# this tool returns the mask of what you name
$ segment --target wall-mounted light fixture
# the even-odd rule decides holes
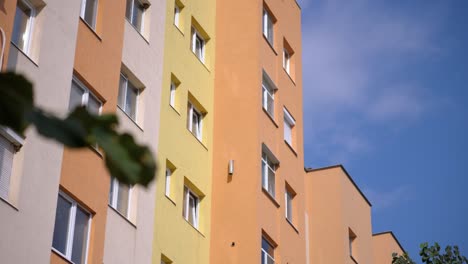
[[[229,175],[233,175],[234,171],[234,160],[229,160],[228,167],[228,171]]]

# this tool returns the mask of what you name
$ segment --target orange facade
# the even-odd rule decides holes
[[[216,61],[214,123],[213,194],[211,253],[211,263],[253,263],[261,259],[261,246],[262,236],[275,246],[274,255],[275,263],[305,263],[304,228],[304,186],[302,102],[301,31],[300,9],[295,1],[261,1],[242,0],[238,1],[217,1],[217,34]],[[275,176],[274,196],[267,192],[262,186],[262,153],[266,148],[278,161]],[[277,89],[274,94],[273,113],[269,114],[262,106],[262,82],[266,74]],[[284,108],[295,118],[291,145],[285,142],[283,134]],[[262,33],[264,9],[276,20],[273,26],[273,40],[271,45]],[[285,192],[287,188],[294,192],[292,222],[285,219]],[[288,74],[283,67],[283,51],[286,42],[293,51],[291,62],[293,71]],[[229,176],[227,167],[229,160],[234,160],[234,172]]]

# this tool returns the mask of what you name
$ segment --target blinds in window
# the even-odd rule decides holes
[[[15,152],[14,147],[12,143],[2,136],[0,136],[0,197],[5,198],[3,199],[8,199],[9,193],[10,180],[12,168],[14,152]]]

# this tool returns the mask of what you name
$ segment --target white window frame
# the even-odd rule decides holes
[[[171,191],[171,179],[173,172],[174,171],[169,168],[170,167],[166,167],[165,176],[165,195],[168,197],[170,197]]]
[[[30,51],[31,45],[34,26],[34,22],[36,15],[37,11],[34,5],[28,0],[17,0],[21,2],[29,8],[31,12],[31,15],[29,16],[25,32],[22,34],[24,44],[23,47],[16,46],[19,48],[26,54],[29,56],[30,55]],[[24,40],[25,36],[26,40]],[[15,42],[15,46],[17,45]],[[16,8],[15,11],[16,13]]]
[[[58,195],[61,196],[66,200],[71,203],[68,227],[67,228],[67,239],[65,251],[65,254],[56,249],[52,246],[52,250],[69,261],[71,262],[74,235],[74,231],[76,218],[76,213],[77,207],[80,207],[83,211],[87,213],[89,217],[88,220],[88,227],[86,241],[86,246],[84,264],[88,264],[89,244],[92,220],[92,214],[87,210],[81,206],[73,199],[69,196],[60,190]],[[55,232],[55,226],[54,229]]]
[[[293,202],[294,194],[290,192],[290,191],[286,186],[285,193],[285,216],[287,220],[291,223],[293,223]],[[291,210],[289,210],[289,206],[290,204]]]
[[[265,8],[263,10],[263,34],[267,40],[271,45],[273,45],[274,39],[274,23],[271,15],[269,11]],[[271,26],[271,35],[270,37],[269,30],[269,26]]]
[[[262,106],[265,111],[274,119],[275,113],[275,95],[277,88],[276,86],[268,75],[265,71],[263,71],[262,86]],[[271,98],[271,111],[268,110],[269,105],[268,102],[268,98]]]
[[[262,188],[266,191],[274,198],[275,198],[276,192],[276,172],[278,165],[278,164],[275,160],[271,158],[270,154],[265,151],[262,151],[262,157],[261,162],[265,165],[263,166],[262,167]],[[272,171],[274,180],[273,186],[273,190],[269,190],[269,173],[270,169]],[[271,165],[270,167],[270,163],[274,166],[272,167]]]
[[[200,61],[204,63],[205,61],[205,55],[206,41],[201,35],[196,28],[192,26],[192,42],[191,40],[192,51]],[[201,45],[200,58],[197,53],[196,46],[197,36],[201,41]]]
[[[123,73],[119,74],[124,78],[125,82],[125,88],[122,96],[124,96],[124,105],[122,106],[119,105],[119,101],[118,103],[118,107],[131,119],[137,123],[138,123],[138,116],[139,112],[138,110],[139,106],[139,102],[140,96],[142,89],[137,88],[137,86],[132,83],[127,76]],[[134,86],[137,91],[135,103],[135,119],[132,118],[126,111],[126,101],[128,93],[128,83],[131,83],[133,87]],[[120,84],[120,79],[119,81],[119,86]],[[120,86],[119,89],[120,91]]]
[[[175,81],[171,81],[170,88],[170,96],[169,101],[170,107],[171,105],[174,109],[175,108],[176,98],[176,91],[177,87],[175,83],[173,82]]]
[[[189,118],[188,128],[191,133],[198,139],[201,141],[202,139],[203,126],[203,122],[204,116],[201,111],[198,110],[194,105],[194,104],[189,101],[189,109],[188,114],[189,114],[188,118]],[[198,131],[193,128],[193,115],[194,111],[198,116]]]
[[[94,95],[92,91],[83,84],[77,77],[73,76],[72,81],[73,82],[78,86],[78,88],[82,89],[84,93],[83,94],[81,100],[81,106],[86,106],[87,109],[88,107],[89,97],[91,96],[99,102],[100,106],[99,105],[98,115],[100,115],[102,111],[102,108],[103,104],[101,100],[95,95]],[[74,109],[69,109],[72,110]]]
[[[288,74],[289,76],[290,72],[290,65],[291,55],[287,49],[283,49],[283,67]]]
[[[119,182],[116,178],[112,178],[111,182],[113,191],[109,201],[109,205],[117,211],[126,218],[129,219],[131,214],[131,208],[132,210],[131,203],[132,202],[133,186],[129,184],[129,190],[127,204],[127,211],[126,215],[119,211],[117,207],[118,200],[118,196],[120,185],[119,187]]]
[[[6,175],[6,178],[2,180],[5,182],[6,188],[6,192],[4,196],[0,194],[0,198],[1,198],[7,201],[9,200],[11,183],[11,179],[13,170],[14,157],[17,152],[22,146],[24,143],[24,138],[8,127],[0,126],[0,137],[3,137],[7,144],[10,144],[13,149],[12,154],[11,164],[6,164],[10,167],[9,170],[9,175]],[[5,166],[5,163],[1,165]]]
[[[295,120],[292,116],[287,110],[286,108],[283,109],[284,117],[284,139],[286,143],[288,143],[289,146],[293,147],[293,129],[295,126]],[[287,129],[289,129],[289,138],[287,138]]]
[[[174,21],[173,21],[175,26],[180,29],[180,19],[181,7],[176,3],[178,2],[175,2],[174,11]]]
[[[262,264],[270,264],[269,260],[273,261],[273,264],[275,263],[274,257],[269,254],[262,246],[261,248],[261,252],[263,256],[265,256],[264,260],[265,260]],[[267,239],[262,236],[262,240],[264,240],[272,247],[273,251],[275,248]]]
[[[97,8],[98,6],[98,1],[100,0],[82,0],[81,10],[80,12],[80,16],[92,29],[96,29],[97,14],[98,12]],[[89,25],[89,23],[85,20],[86,2],[89,1],[94,1],[94,9],[95,13],[93,15],[93,19],[91,25]]]
[[[184,185],[185,198],[184,205],[185,217],[184,215],[185,220],[191,224],[193,226],[198,229],[199,225],[199,208],[200,200],[199,196],[188,187],[189,186]],[[191,195],[192,195],[195,200],[195,207],[193,212],[194,216],[194,222],[196,223],[191,223],[189,219],[189,203]]]
[[[131,0],[130,14],[130,18],[126,17],[126,18],[135,29],[141,33],[144,32],[144,27],[145,15],[147,10],[147,6],[146,9],[144,5],[145,3],[143,1],[139,0]],[[143,6],[143,10],[141,18],[141,28],[136,28],[138,27],[134,24],[133,17],[133,13],[135,6],[135,1],[136,1]]]

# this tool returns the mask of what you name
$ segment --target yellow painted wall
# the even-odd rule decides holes
[[[213,110],[214,76],[215,18],[215,0],[182,0],[177,2],[183,5],[180,16],[180,29],[174,25],[174,0],[168,0],[166,11],[166,20],[163,79],[161,101],[153,103],[161,103],[160,139],[157,159],[159,164],[156,182],[157,187],[156,202],[155,233],[154,239],[153,262],[159,264],[163,254],[175,263],[209,263],[209,252],[211,197]],[[183,194],[184,184],[187,180],[192,184],[203,194],[199,209],[199,225],[198,230],[183,218]],[[206,112],[203,121],[202,138],[201,143],[187,128],[187,105],[189,94],[201,104]],[[201,62],[191,50],[191,27],[193,20],[197,22],[209,38],[206,45],[205,58],[205,63]],[[165,178],[166,160],[170,161],[176,168],[171,178],[171,197],[165,197]],[[176,91],[176,105],[174,109],[169,103],[171,75],[176,76],[180,83]]]

